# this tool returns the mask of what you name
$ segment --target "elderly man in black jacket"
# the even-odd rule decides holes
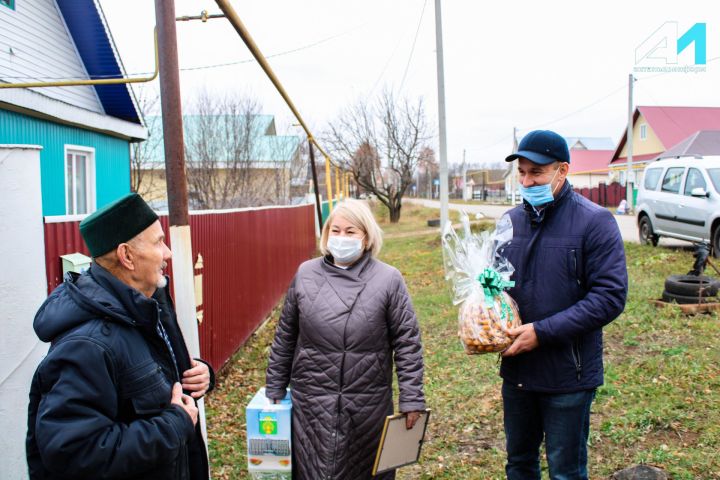
[[[178,326],[163,270],[171,256],[158,217],[137,194],[130,194],[88,216],[80,225],[80,231],[94,259],[89,271],[81,275],[69,274],[38,311],[33,325],[40,340],[52,342],[49,353],[36,370],[31,387],[26,447],[30,479],[208,479],[207,455],[198,424],[196,401],[212,388],[215,376],[207,363],[190,357]]]

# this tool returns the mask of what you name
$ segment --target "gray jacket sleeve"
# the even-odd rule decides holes
[[[399,411],[404,412],[417,411],[425,409],[425,401],[423,387],[423,376],[424,372],[423,359],[423,351],[418,322],[404,281],[400,273],[396,272],[391,293],[388,322],[391,346],[394,352],[394,360],[396,367],[400,394],[399,403]]]
[[[289,385],[298,333],[298,311],[296,295],[296,277],[292,281],[287,293],[272,345],[266,376],[266,397],[273,399],[281,399],[285,397]]]

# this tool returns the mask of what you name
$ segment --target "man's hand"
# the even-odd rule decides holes
[[[538,348],[539,344],[532,322],[518,327],[507,330],[507,334],[515,339],[511,346],[501,353],[503,357],[508,357],[517,355]]]
[[[198,410],[193,399],[189,396],[182,393],[183,391],[181,384],[176,382],[173,386],[171,400],[171,404],[175,404],[183,408],[191,418],[193,425],[197,425],[198,415]]]
[[[414,412],[408,412],[406,415],[406,429],[408,430],[412,429],[419,418],[421,413],[422,412],[416,411],[412,411]]]
[[[204,363],[191,358],[191,368],[183,372],[182,384],[182,388],[187,391],[190,391],[193,398],[197,399],[203,396],[210,386],[210,375],[208,366]]]

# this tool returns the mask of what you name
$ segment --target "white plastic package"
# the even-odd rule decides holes
[[[459,235],[448,222],[443,231],[442,243],[446,277],[453,289],[453,303],[459,306],[459,336],[466,352],[472,354],[499,352],[504,350],[511,345],[514,339],[507,334],[508,329],[519,326],[521,322],[516,304],[504,290],[515,285],[509,279],[515,268],[499,253],[512,239],[512,222],[507,214],[497,221],[495,231],[472,232],[467,214],[463,213],[461,217],[461,230]]]

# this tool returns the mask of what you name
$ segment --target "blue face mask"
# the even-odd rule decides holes
[[[534,207],[542,206],[553,201],[554,199],[554,192],[552,186],[551,186],[559,169],[557,169],[551,180],[548,184],[540,185],[529,187],[519,186],[520,194],[528,203]]]

